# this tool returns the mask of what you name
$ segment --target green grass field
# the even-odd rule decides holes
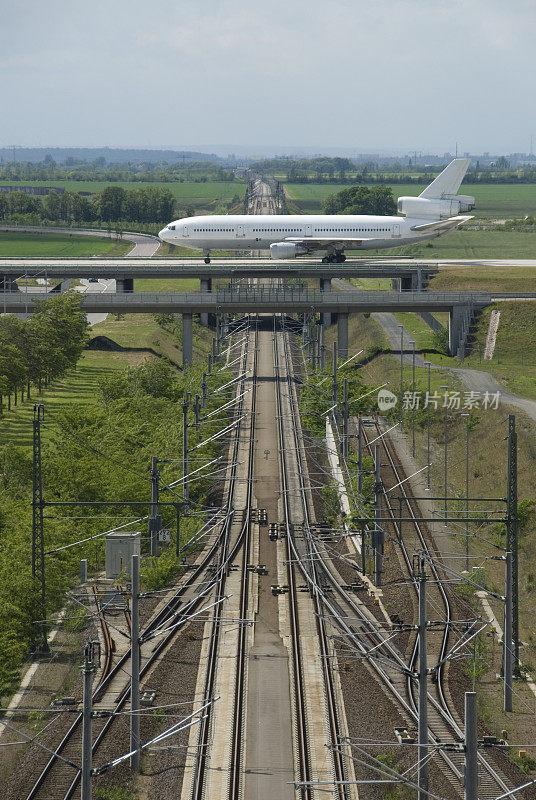
[[[425,243],[387,251],[389,255],[396,255],[398,252],[420,258],[431,259],[529,259],[536,258],[536,231],[473,230],[468,230],[462,228]],[[385,249],[382,254],[386,254]]]
[[[135,279],[134,284],[134,291],[137,292],[155,293],[160,292],[198,292],[201,284],[198,278],[184,279],[162,278],[160,279]]]
[[[347,251],[347,255],[362,255],[382,258],[403,255],[423,259],[531,259],[536,258],[536,231],[531,230],[523,231],[506,231],[502,229],[491,229],[474,230],[462,228],[432,240],[416,245],[412,245],[389,249],[364,251]]]
[[[536,215],[536,184],[518,185],[497,185],[478,184],[474,185],[462,185],[460,191],[476,198],[476,206],[472,213],[479,218],[520,218],[526,215]],[[304,184],[286,184],[285,188],[303,213],[311,213],[320,212],[322,208],[322,201],[329,195],[348,187],[348,185]],[[418,195],[423,188],[412,185],[394,184],[392,188],[394,197]]]
[[[132,248],[132,244],[128,242],[117,242],[111,238],[63,234],[48,234],[8,232],[10,233],[0,233],[0,257],[35,257],[44,256],[73,257],[99,255],[121,256],[127,254]]]
[[[449,266],[439,266],[439,273],[430,280],[429,291],[496,291],[505,292],[516,291],[523,292],[536,290],[536,266]]]
[[[118,186],[128,190],[139,188],[168,188],[176,198],[186,200],[190,199],[217,200],[223,199],[228,200],[237,195],[243,197],[245,193],[245,183],[221,181],[193,182],[184,182],[172,181],[168,182],[126,181],[109,182],[103,181],[86,181],[51,180],[47,181],[5,181],[7,185],[59,187],[71,192],[84,192],[99,193],[109,185]]]

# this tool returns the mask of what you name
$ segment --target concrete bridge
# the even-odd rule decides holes
[[[329,290],[331,278],[388,278],[396,282],[396,287],[403,291],[417,291],[423,288],[431,276],[437,273],[438,267],[403,259],[382,260],[378,259],[349,259],[342,264],[322,264],[316,259],[304,259],[288,262],[247,258],[213,260],[209,266],[199,259],[156,258],[61,258],[40,257],[36,258],[0,258],[0,281],[2,275],[7,286],[13,286],[15,279],[23,277],[37,277],[58,278],[62,282],[72,278],[99,278],[116,279],[118,291],[133,291],[135,278],[165,278],[169,279],[198,278],[201,282],[201,291],[211,291],[212,279],[258,278],[263,277],[291,279],[317,279],[321,290]]]
[[[192,326],[193,314],[198,314],[206,321],[207,315],[271,313],[302,314],[337,314],[339,353],[342,358],[348,353],[348,314],[378,311],[403,312],[429,312],[440,311],[449,313],[449,348],[452,355],[456,354],[473,313],[498,299],[536,299],[536,293],[432,292],[335,292],[305,291],[289,288],[249,288],[239,286],[235,289],[213,292],[173,293],[83,293],[80,298],[83,309],[88,313],[168,313],[181,314],[183,321],[183,361],[190,364],[192,357]],[[34,302],[47,296],[30,292],[6,292],[0,293],[0,305],[5,313],[30,313]]]

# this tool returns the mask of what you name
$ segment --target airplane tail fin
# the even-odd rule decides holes
[[[440,199],[451,196],[456,195],[469,166],[470,162],[470,158],[459,158],[452,161],[447,166],[435,179],[432,183],[423,190],[419,197],[427,199]]]

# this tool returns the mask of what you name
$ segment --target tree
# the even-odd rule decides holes
[[[390,215],[396,213],[396,207],[391,188],[386,186],[376,186],[372,187],[359,185],[348,188],[328,196],[323,204],[323,211],[328,214],[353,214],[358,215],[363,214]]]
[[[107,186],[100,195],[100,219],[106,222],[115,222],[122,219],[123,211],[123,206],[126,192],[122,187],[116,186]]]
[[[59,194],[55,191],[47,193],[42,203],[43,207],[43,211],[46,217],[50,220],[58,220],[60,217],[60,211],[61,203]]]

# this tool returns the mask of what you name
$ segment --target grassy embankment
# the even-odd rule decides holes
[[[106,321],[91,327],[91,337],[102,335],[108,337],[123,347],[134,349],[116,352],[85,350],[76,368],[64,378],[38,395],[35,390],[30,401],[12,408],[10,412],[5,411],[0,420],[0,446],[10,442],[17,445],[30,446],[32,429],[33,403],[38,402],[45,404],[47,419],[53,419],[55,414],[66,404],[94,402],[98,384],[102,378],[126,367],[138,365],[147,359],[157,358],[151,350],[177,364],[181,364],[182,356],[180,342],[171,332],[160,327],[150,314],[130,314],[118,319],[111,314]],[[212,331],[194,325],[194,357],[199,359],[207,356],[211,346]]]
[[[519,411],[501,404],[497,410],[474,410],[470,418],[470,492],[472,497],[504,497],[506,490],[506,417],[508,412],[516,412],[518,438],[518,476],[520,501],[536,499],[533,476],[536,454],[535,442],[536,424]],[[495,676],[499,669],[500,647],[491,635],[486,634],[480,643],[479,701],[481,715],[490,730],[499,734],[503,727],[512,732],[512,740],[527,741],[526,734],[534,731],[531,711],[534,707],[534,697],[523,683],[515,683],[514,715],[504,715],[501,710],[502,686]],[[522,650],[522,661],[535,675],[536,661],[536,638],[533,621],[536,610],[536,582],[533,567],[536,557],[536,515],[532,511],[520,532],[520,617],[521,639],[527,644]],[[451,508],[461,508],[465,494],[465,460],[466,428],[459,409],[448,414],[448,494],[461,499],[450,504]],[[501,562],[485,560],[486,556],[497,555],[497,550],[490,543],[504,544],[504,537],[492,524],[479,528],[475,525],[471,530],[470,544],[471,564],[484,565],[487,585],[499,594],[504,592],[504,574]],[[536,351],[536,325],[530,326],[531,310],[517,305],[510,309],[511,319],[504,327],[503,346],[510,360],[520,357],[522,346],[516,343],[516,329],[521,325],[527,332],[525,339],[525,354]],[[373,318],[366,318],[362,315],[351,315],[349,328],[351,353],[361,349],[388,348],[385,335]],[[398,359],[382,353],[360,368],[365,383],[378,386],[386,382],[391,391],[399,393],[400,369]],[[443,491],[443,436],[444,412],[440,405],[437,411],[431,411],[431,480],[432,494],[441,498]],[[416,456],[418,468],[427,463],[427,447],[426,436],[427,412],[420,409],[416,414]],[[432,393],[445,383],[451,391],[465,391],[460,381],[446,369],[434,369],[431,373]],[[465,526],[453,526],[449,527],[456,552],[463,554],[465,549]],[[416,368],[416,389],[423,394],[427,388],[427,369]],[[418,347],[428,335],[427,325],[416,323],[412,328]],[[411,367],[404,365],[404,390],[411,390]],[[405,413],[406,436],[411,442],[411,411]],[[495,613],[501,624],[503,611],[501,604],[492,600]],[[336,334],[333,328],[326,337],[329,345]],[[401,321],[408,322],[408,318],[419,319],[414,315],[400,315]],[[511,373],[522,375],[522,370],[511,364]],[[489,508],[489,503],[481,503],[471,508]],[[444,358],[444,367],[455,361]],[[393,425],[398,419],[398,408],[394,413]],[[456,561],[451,567],[462,569]]]
[[[510,301],[498,303],[484,310],[478,319],[471,351],[462,364],[455,358],[429,353],[434,347],[432,330],[419,317],[411,313],[397,314],[397,318],[407,329],[416,341],[416,349],[434,363],[439,365],[477,369],[489,372],[506,391],[536,400],[536,310],[534,302]],[[500,310],[501,314],[494,353],[492,360],[482,360],[492,307]],[[442,324],[446,324],[446,314],[436,314]]]

